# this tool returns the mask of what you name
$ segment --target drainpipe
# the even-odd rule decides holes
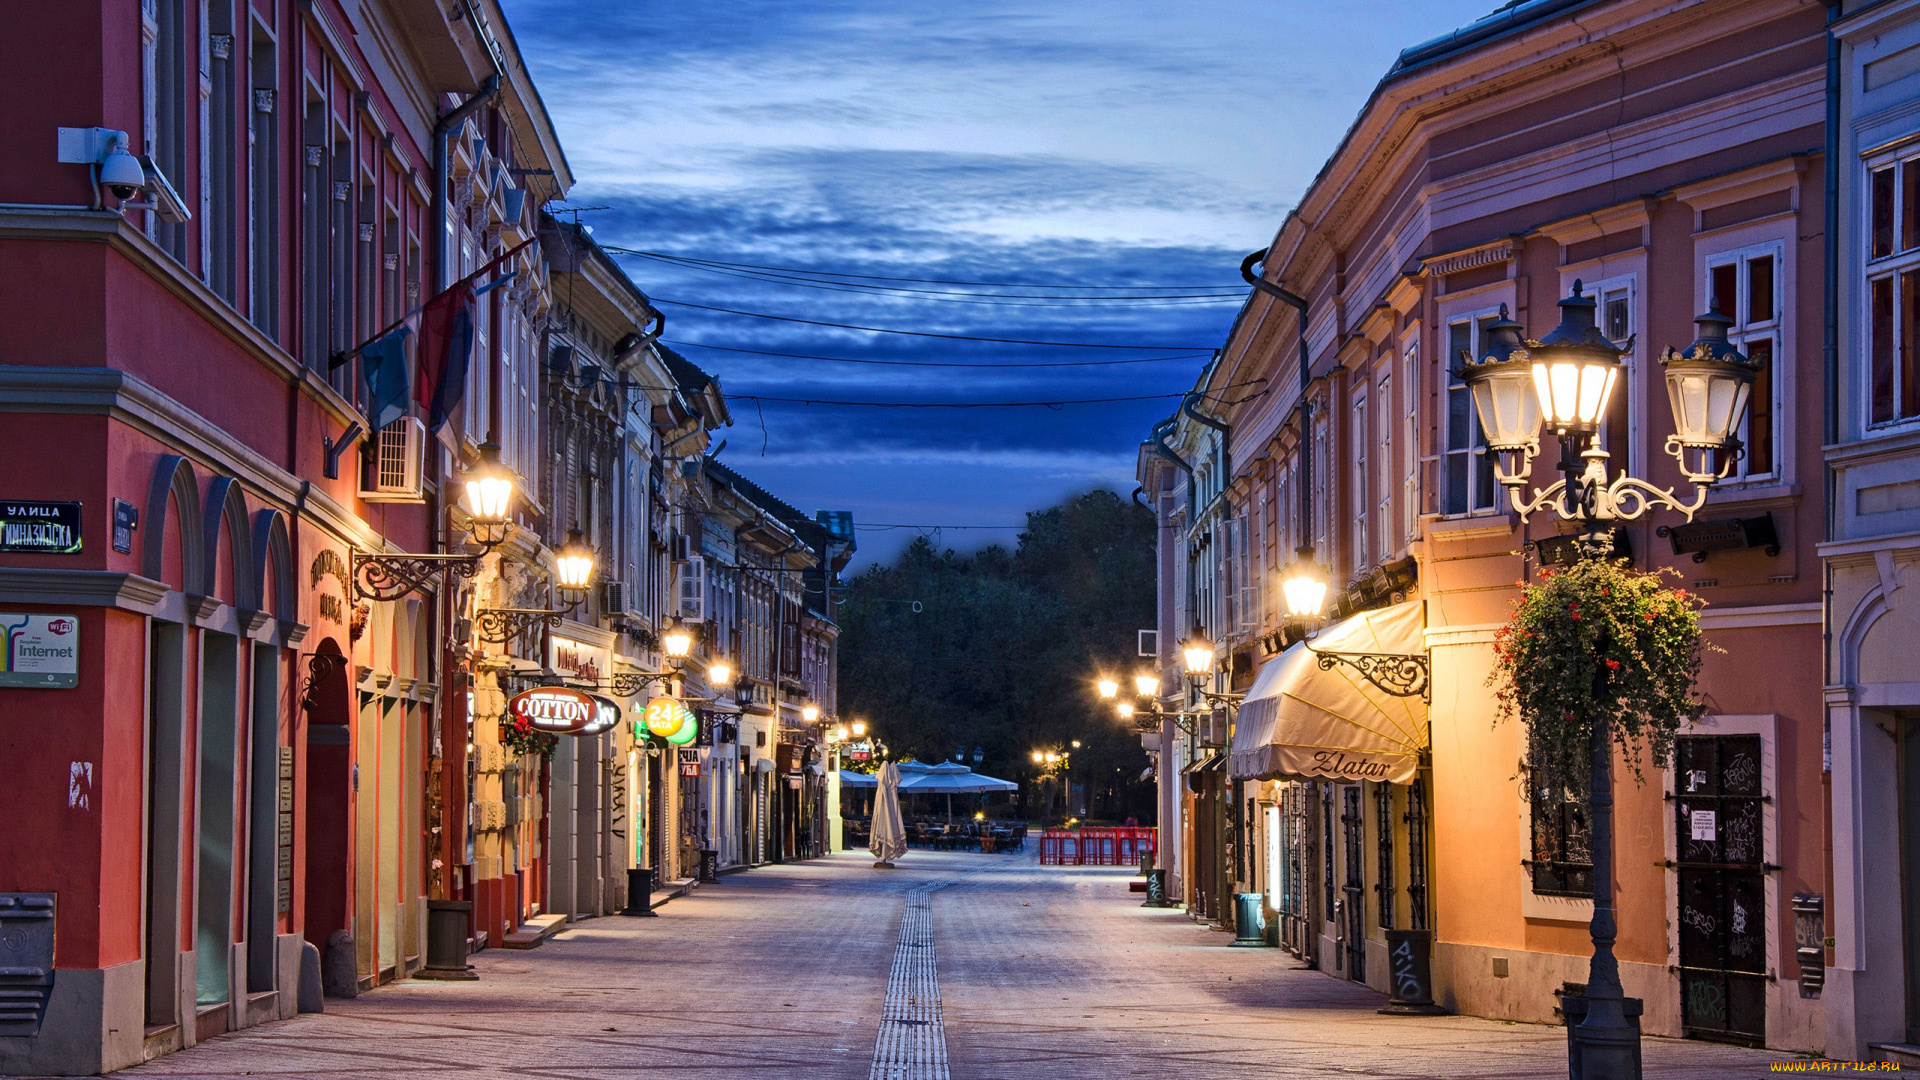
[[[1823,445],[1832,445],[1840,439],[1839,423],[1838,268],[1840,214],[1838,209],[1840,165],[1840,45],[1831,27],[1843,15],[1840,0],[1827,0],[1826,106],[1824,152],[1823,331],[1824,420]],[[1835,540],[1837,490],[1834,468],[1823,460],[1825,540]],[[1832,624],[1830,605],[1823,605],[1823,649],[1824,683],[1832,684],[1834,672],[1831,658]]]
[[[1311,412],[1308,390],[1311,381],[1308,345],[1308,301],[1303,297],[1266,280],[1262,273],[1256,274],[1253,268],[1258,263],[1264,269],[1265,250],[1251,252],[1243,261],[1240,268],[1243,278],[1257,290],[1296,309],[1298,313],[1299,397],[1296,408],[1300,415],[1299,439],[1301,456],[1301,542],[1295,552],[1305,557],[1312,555],[1309,538],[1313,535],[1311,519],[1312,455],[1310,426]]]
[[[1184,414],[1204,425],[1219,432],[1221,440],[1221,476],[1223,488],[1231,481],[1233,475],[1230,446],[1231,426],[1224,422],[1199,411],[1195,406],[1200,396],[1198,393],[1190,393],[1183,399],[1181,409]]]
[[[487,77],[476,92],[436,122],[431,135],[435,187],[431,214],[435,230],[436,266],[436,292],[450,284],[449,267],[451,252],[447,237],[446,222],[449,200],[448,192],[450,163],[449,141],[453,134],[468,117],[493,100],[500,90],[500,76],[495,74]]]

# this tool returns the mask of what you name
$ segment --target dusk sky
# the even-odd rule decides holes
[[[860,524],[860,561],[889,557],[921,530],[874,526],[1019,526],[1025,512],[1096,486],[1131,493],[1136,447],[1177,398],[1018,408],[880,408],[755,399],[996,403],[1179,394],[1222,340],[1243,298],[1238,260],[1266,244],[1400,49],[1486,15],[1495,0],[1378,0],[1368,3],[977,2],[964,5],[798,0],[684,4],[506,0],[506,10],[578,178],[568,200],[602,244],[713,262],[806,270],[750,272],[623,255],[626,270],[668,313],[666,342],[721,379],[735,415],[721,459],[803,510],[850,509]],[[827,322],[951,335],[1166,348],[1051,347],[874,333],[701,310],[674,301]],[[1012,540],[1018,530],[943,531],[938,542],[956,549]],[[710,346],[882,362],[853,363],[725,351]]]

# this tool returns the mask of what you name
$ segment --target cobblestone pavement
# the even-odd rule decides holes
[[[217,1038],[119,1075],[130,1078],[242,1076],[615,1079],[658,1071],[689,1080],[780,1072],[782,1080],[942,1080],[1024,1080],[1038,1078],[1565,1077],[1563,1031],[1461,1017],[1380,1017],[1376,993],[1296,966],[1277,950],[1227,949],[1225,935],[1197,927],[1177,911],[1141,909],[1124,870],[1037,867],[1032,857],[914,852],[888,873],[856,854],[733,875],[664,906],[659,918],[586,920],[527,953],[491,950],[476,957],[477,983],[402,982],[347,1001],[328,1000],[328,1011]],[[945,1065],[878,1065],[875,1053],[890,972],[921,932],[900,933],[910,891],[927,898],[940,1008],[887,1015],[944,1017]],[[1700,1043],[1648,1039],[1646,1075],[1664,1080],[1759,1077],[1776,1055]]]

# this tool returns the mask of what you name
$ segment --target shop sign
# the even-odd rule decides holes
[[[585,681],[597,682],[601,679],[603,666],[600,651],[589,645],[569,639],[555,636],[553,640],[552,666],[557,670],[573,678]]]
[[[514,695],[507,703],[509,714],[517,720],[523,720],[536,731],[556,734],[571,734],[581,732],[599,717],[599,708],[593,697],[581,691],[566,687],[537,687]]]
[[[77,617],[70,615],[44,615],[17,613],[0,613],[0,687],[33,688],[71,688],[77,686],[79,629]]]
[[[677,698],[663,695],[651,698],[644,709],[644,723],[650,733],[678,746],[685,745],[698,736],[699,722],[693,711]]]
[[[846,752],[850,761],[869,761],[872,756],[872,743],[868,741],[849,742],[846,746]]]
[[[698,751],[691,749],[681,749],[678,754],[679,766],[679,774],[683,777],[697,778],[702,775],[702,765]]]
[[[0,500],[0,552],[16,552],[50,554],[74,554],[81,552],[81,503],[10,500]]]
[[[610,730],[617,725],[622,714],[622,708],[618,702],[600,695],[590,695],[596,706],[595,718],[584,728],[576,733],[585,736],[598,735]]]

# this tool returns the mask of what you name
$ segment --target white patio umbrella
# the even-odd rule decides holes
[[[895,865],[893,861],[907,852],[906,834],[899,802],[900,774],[895,762],[884,763],[878,773],[878,786],[872,819],[870,850],[876,858],[875,868],[891,868]]]

